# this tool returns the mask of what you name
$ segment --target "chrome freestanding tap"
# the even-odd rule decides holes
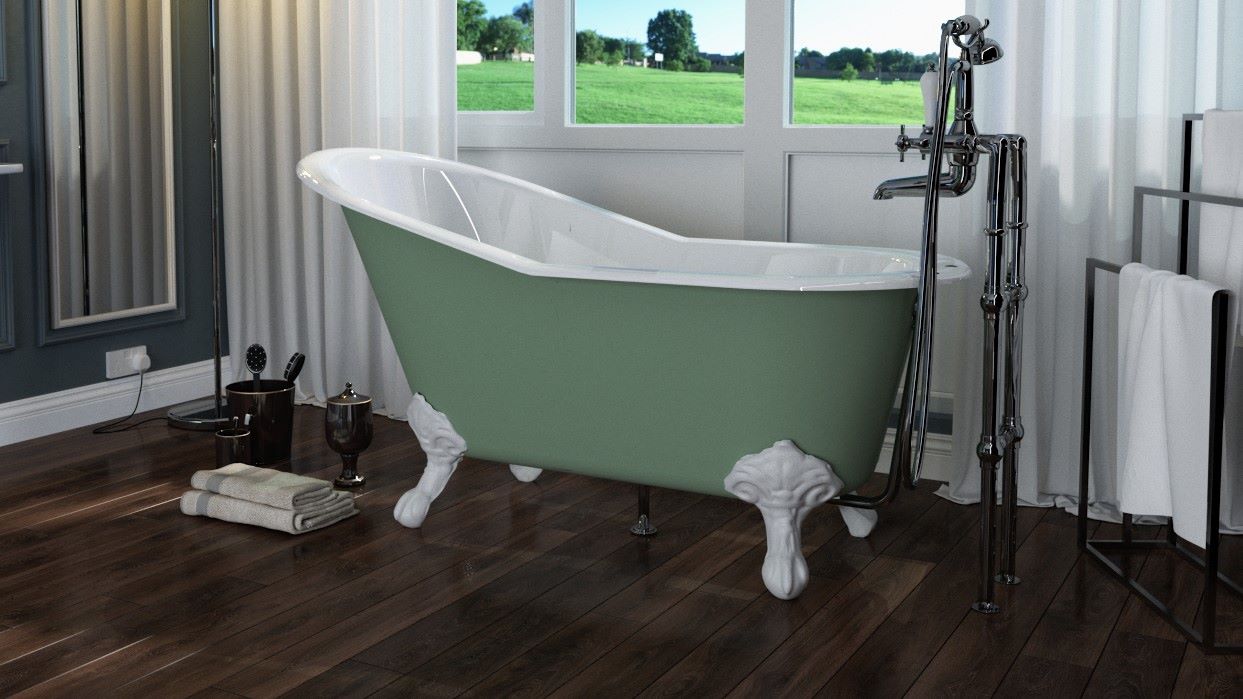
[[[984,314],[982,432],[977,448],[981,471],[980,572],[978,600],[971,607],[982,613],[997,613],[994,583],[1019,584],[1015,571],[1017,494],[1016,481],[1017,451],[1024,434],[1020,413],[1022,311],[1028,291],[1025,284],[1026,174],[1026,141],[1020,134],[979,135],[974,122],[973,69],[1000,59],[1003,51],[996,42],[983,36],[988,23],[966,14],[942,24],[938,63],[921,79],[925,100],[926,123],[918,137],[907,137],[904,126],[895,144],[901,160],[909,149],[916,149],[930,162],[927,175],[890,180],[878,185],[873,198],[886,200],[896,196],[924,196],[922,258],[917,291],[913,340],[909,358],[893,464],[911,485],[919,480],[927,424],[935,298],[939,197],[960,197],[973,187],[980,156],[989,156],[984,290],[979,301]],[[1000,538],[1000,568],[997,563],[998,542],[996,476],[999,465],[1002,471]],[[946,129],[951,86],[955,100],[952,124]],[[950,61],[950,42],[959,48],[958,58]],[[942,158],[946,158],[949,171],[941,172]]]

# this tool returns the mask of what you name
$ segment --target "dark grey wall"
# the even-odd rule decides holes
[[[0,142],[9,138],[8,160],[27,163],[27,173],[7,178],[7,198],[0,188],[0,257],[0,276],[11,263],[12,298],[6,300],[5,285],[0,282],[0,304],[11,304],[13,323],[12,349],[4,349],[4,330],[0,326],[0,403],[103,381],[105,351],[146,344],[155,370],[206,359],[211,356],[211,283],[209,131],[209,31],[208,0],[173,0],[173,40],[174,124],[176,151],[177,233],[182,250],[182,311],[154,326],[135,328],[145,322],[142,318],[112,322],[103,334],[82,338],[52,333],[46,309],[41,307],[39,290],[46,282],[39,242],[47,236],[43,215],[42,129],[39,106],[42,66],[39,33],[40,0],[0,0],[5,13],[8,84],[0,86]]]

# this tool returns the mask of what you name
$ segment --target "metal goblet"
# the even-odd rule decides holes
[[[337,487],[348,488],[362,486],[366,478],[357,471],[358,455],[369,446],[373,437],[372,414],[372,398],[356,393],[349,382],[342,394],[328,398],[326,402],[325,436],[329,447],[341,455],[343,466],[341,474],[333,482]]]

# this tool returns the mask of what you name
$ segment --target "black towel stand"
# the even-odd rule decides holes
[[[1165,540],[1134,540],[1132,514],[1123,513],[1121,540],[1088,539],[1088,517],[1094,325],[1096,271],[1119,273],[1121,265],[1090,257],[1086,261],[1081,430],[1077,537],[1080,548],[1091,555],[1170,624],[1207,654],[1243,654],[1243,645],[1219,644],[1216,631],[1218,582],[1237,595],[1243,596],[1243,587],[1219,571],[1220,539],[1220,516],[1223,458],[1224,412],[1228,353],[1232,351],[1234,338],[1228,334],[1229,291],[1219,291],[1213,295],[1210,373],[1207,516],[1206,547],[1202,558],[1197,550],[1177,537],[1170,521]],[[1149,552],[1157,549],[1172,550],[1203,572],[1203,595],[1199,630],[1179,617],[1173,610],[1122,568],[1109,555]],[[1142,260],[1143,197],[1152,196],[1180,200],[1178,272],[1185,275],[1188,263],[1189,211],[1191,202],[1243,207],[1243,199],[1190,192],[1192,127],[1203,115],[1184,114],[1181,183],[1180,191],[1135,187],[1132,233],[1132,259]]]

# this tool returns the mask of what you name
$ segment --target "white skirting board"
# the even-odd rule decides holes
[[[0,446],[11,444],[126,416],[133,409],[139,380],[137,375],[0,404]],[[212,395],[214,381],[213,360],[209,360],[147,372],[144,381],[139,412],[166,407]],[[222,371],[225,382],[232,375],[228,356],[222,358]]]
[[[951,467],[952,435],[929,432],[926,439],[921,479],[941,481],[948,481],[952,472]],[[896,433],[895,429],[891,428],[886,431],[885,439],[877,466],[877,472],[888,473],[892,455],[892,449]]]

